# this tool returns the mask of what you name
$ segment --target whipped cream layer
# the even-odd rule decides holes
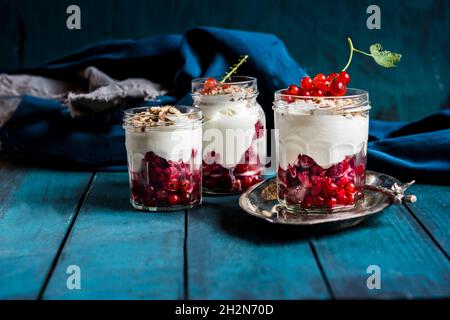
[[[337,114],[329,111],[313,110],[314,108],[309,108],[305,105],[301,107],[295,104],[285,109],[279,110],[275,110],[275,128],[278,129],[277,133],[278,137],[277,154],[280,167],[286,169],[288,165],[296,163],[299,154],[307,155],[323,168],[328,168],[337,163],[341,162],[347,156],[355,154],[359,152],[367,147],[368,131],[368,115],[363,115],[359,114],[349,115]]]
[[[258,120],[258,113],[257,108],[248,106],[249,101],[246,99],[238,99],[234,101],[229,95],[223,95],[221,96],[202,96],[194,100],[194,104],[202,110],[204,116],[203,133],[203,155],[207,155],[213,150],[216,154],[216,162],[224,167],[228,169],[233,167],[240,162],[245,152],[251,146],[255,132],[255,125]]]
[[[127,131],[125,137],[125,144],[129,157],[130,165],[132,165],[133,171],[140,171],[142,160],[147,152],[152,151],[157,155],[167,160],[188,162],[192,154],[192,149],[199,151],[201,150],[202,128],[198,124],[191,127],[162,127],[144,132]]]

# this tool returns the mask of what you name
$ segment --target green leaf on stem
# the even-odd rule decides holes
[[[396,67],[396,65],[401,59],[401,54],[395,53],[387,50],[383,50],[383,47],[379,44],[377,43],[370,46],[370,51],[371,55],[376,62],[380,65],[384,67],[390,68],[391,67]]]

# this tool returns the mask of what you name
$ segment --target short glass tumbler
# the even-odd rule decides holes
[[[345,96],[306,97],[283,94],[284,90],[280,90],[275,93],[274,111],[277,160],[277,189],[279,202],[290,211],[313,213],[329,213],[354,208],[357,202],[364,198],[363,189],[365,182],[365,176],[369,114],[370,106],[368,93],[362,90],[354,89],[348,89]]]
[[[205,84],[206,78],[193,79],[192,84],[192,94],[194,106],[199,107],[202,111],[204,116],[203,137],[203,191],[212,194],[230,194],[239,193],[261,181],[262,172],[264,165],[266,145],[265,128],[266,123],[264,111],[256,100],[258,95],[256,78],[244,76],[233,76],[224,83],[220,83],[220,79],[216,78],[216,84],[209,87]]]
[[[132,206],[136,209],[148,211],[164,211],[179,210],[192,207],[200,204],[202,199],[201,192],[201,184],[202,116],[202,112],[198,108],[186,106],[174,106],[180,113],[161,117],[157,115],[153,123],[145,117],[149,107],[142,107],[126,110],[124,116],[125,141],[127,153],[129,178],[131,195],[130,199]]]

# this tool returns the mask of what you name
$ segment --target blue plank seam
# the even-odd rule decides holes
[[[425,226],[419,218],[410,207],[406,204],[404,204],[404,205],[408,211],[417,222],[422,228],[428,236],[442,253],[443,253],[446,258],[450,261],[450,257],[449,256],[445,250],[437,240],[432,234],[429,229]]]
[[[188,263],[188,216],[188,211],[186,208],[185,213],[185,223],[184,242],[183,255],[184,259],[183,272],[184,288],[183,286],[184,294],[183,296],[185,301],[189,299],[189,289],[188,291],[189,286]]]
[[[308,243],[315,259],[326,287],[329,294],[332,300],[335,300],[335,295],[333,291],[330,283],[323,267],[321,263],[317,252],[311,240],[311,238],[308,238]]]
[[[64,249],[66,243],[70,235],[79,213],[92,186],[93,181],[96,174],[96,172],[93,172],[86,186],[86,187],[81,195],[74,212],[74,214],[67,229],[66,233],[56,253],[52,262],[40,291],[37,297],[37,300],[42,300],[44,294],[47,288],[49,282],[58,263],[60,257]]]

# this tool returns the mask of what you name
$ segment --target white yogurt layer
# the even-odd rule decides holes
[[[202,148],[201,142],[202,132],[201,126],[195,124],[191,127],[174,127],[170,126],[164,127],[159,127],[143,132],[126,131],[125,140],[126,147],[129,158],[129,165],[132,165],[132,171],[139,171],[141,168],[141,162],[147,152],[152,151],[157,155],[167,160],[179,161],[180,159],[184,162],[189,161],[192,153],[192,148],[200,152]]]
[[[307,155],[313,159],[317,164],[323,168],[327,168],[344,160],[346,156],[356,154],[367,147],[368,131],[368,116],[354,115],[356,116],[347,116],[316,110],[311,115],[311,110],[307,110],[293,106],[286,109],[275,111],[275,126],[278,136],[277,154],[281,168],[286,169],[288,165],[296,163],[299,154]]]
[[[248,100],[230,101],[230,96],[220,96],[202,97],[196,101],[196,106],[202,110],[204,116],[203,133],[203,155],[207,155],[213,150],[216,154],[216,162],[228,169],[233,167],[239,163],[245,152],[251,145],[255,132],[255,125],[258,120],[258,113],[255,107],[248,107]]]

